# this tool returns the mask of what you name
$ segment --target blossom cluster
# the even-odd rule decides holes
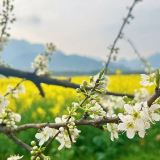
[[[23,93],[24,95],[25,91],[25,86],[24,85],[20,85],[20,86],[14,89],[13,88],[13,87],[9,85],[7,90],[6,93],[7,94],[12,94],[13,97],[18,98],[20,93]]]
[[[38,54],[35,59],[34,62],[31,63],[31,67],[37,72],[37,75],[44,75],[49,74],[48,68],[49,66],[49,64],[48,64],[51,59],[49,56],[51,56],[55,51],[55,46],[51,43],[50,43],[46,45],[46,52],[45,50],[44,54]]]
[[[139,90],[137,89],[134,90],[135,94],[134,99],[136,102],[143,102],[150,97],[150,95],[147,89],[145,88],[140,88]]]
[[[14,123],[19,122],[20,122],[21,118],[21,116],[19,114],[15,113],[10,109],[6,108],[10,103],[10,102],[7,96],[9,95],[7,94],[12,94],[13,96],[17,98],[18,97],[18,93],[20,92],[25,93],[25,87],[22,85],[16,88],[12,88],[11,86],[8,86],[8,89],[5,95],[6,96],[0,95],[0,124],[5,126],[9,128],[13,128],[13,129],[17,128],[17,125]]]
[[[74,118],[70,118],[69,122],[68,120],[67,122],[68,117],[67,115],[63,115],[62,118],[58,117],[55,120],[56,123],[67,123],[66,126],[67,127],[61,127],[58,129],[50,128],[47,126],[40,131],[40,133],[38,133],[34,136],[39,140],[39,146],[41,146],[51,138],[55,137],[56,141],[57,139],[60,143],[60,147],[59,145],[58,150],[60,150],[64,147],[69,148],[71,147],[71,140],[72,138],[72,142],[76,142],[76,138],[78,137],[80,132],[75,125],[74,120]],[[69,133],[70,135],[72,137],[69,137]],[[57,135],[56,138],[55,135],[56,135]]]
[[[160,105],[158,104],[153,104],[153,105],[149,107],[146,101],[141,103],[137,103],[133,106],[129,105],[130,104],[125,104],[124,107],[126,113],[124,114],[121,113],[118,115],[122,123],[119,123],[118,128],[118,130],[126,131],[127,133],[127,137],[129,138],[133,138],[136,132],[142,138],[144,138],[146,132],[145,130],[150,128],[150,122],[153,123],[160,120],[160,115],[156,112],[160,107]]]
[[[37,70],[37,74],[40,75],[44,75],[48,70],[48,62],[49,62],[47,57],[41,54],[38,54],[40,55],[36,55],[38,56],[36,57],[34,62],[31,63],[31,67]]]
[[[155,82],[155,73],[153,73],[149,75],[141,74],[142,81],[141,79],[140,83],[141,85],[146,86],[152,86]]]

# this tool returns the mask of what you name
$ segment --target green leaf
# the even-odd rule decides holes
[[[104,73],[105,69],[101,70],[103,71],[100,71],[99,75],[99,79],[101,79]]]
[[[159,78],[160,78],[159,73],[159,69],[157,69],[156,74],[156,88],[159,88],[159,81],[160,83]]]

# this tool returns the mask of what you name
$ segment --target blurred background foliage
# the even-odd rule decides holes
[[[47,148],[45,154],[51,156],[51,159],[58,160],[100,160],[112,159],[113,160],[143,160],[141,159],[150,160],[159,160],[160,152],[160,122],[155,125],[153,125],[151,129],[147,131],[147,134],[144,139],[140,138],[136,136],[131,140],[126,137],[125,133],[119,135],[119,139],[112,142],[110,139],[110,133],[102,131],[92,127],[86,126],[77,126],[81,131],[79,138],[77,139],[77,143],[72,144],[72,149],[67,149],[65,148],[60,151],[58,151],[59,142],[57,141],[53,142],[51,147]],[[72,102],[77,102],[76,94],[77,95],[74,89],[68,89],[61,87],[42,84],[46,95],[43,99],[39,94],[39,92],[32,82],[26,81],[22,83],[26,86],[26,94],[21,94],[18,99],[10,96],[10,104],[8,107],[12,109],[17,113],[21,114],[22,118],[21,122],[17,125],[28,123],[33,123],[54,122],[55,117],[61,117],[66,111],[67,107],[71,106]],[[110,82],[108,86],[109,91],[124,93],[129,93],[134,94],[134,89],[142,88],[139,83],[140,79],[140,75],[115,75],[110,77]],[[5,159],[10,155],[17,154],[24,155],[24,160],[30,159],[30,154],[24,149],[20,147],[16,144],[10,140],[5,135],[1,134],[0,139],[0,144],[4,146],[0,148],[0,159]],[[25,142],[30,145],[30,141],[35,140],[35,134],[39,131],[36,129],[28,129],[27,131],[23,131],[15,135]],[[17,78],[6,79],[2,78],[0,81],[1,93],[3,94],[6,90],[8,85],[14,86],[21,80]],[[84,79],[88,81],[89,77],[72,77],[72,82],[80,84]],[[148,89],[150,93],[153,93],[154,89],[153,87],[149,87]],[[77,117],[81,116],[80,112]]]

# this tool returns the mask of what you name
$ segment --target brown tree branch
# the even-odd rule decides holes
[[[148,106],[151,106],[154,101],[158,98],[160,97],[160,89],[157,89],[156,87],[154,94],[153,93],[147,101]]]
[[[42,96],[46,96],[45,95],[42,88],[40,84],[43,83],[50,85],[55,85],[62,86],[68,88],[75,88],[73,89],[79,88],[79,84],[77,84],[73,83],[68,80],[62,80],[54,78],[52,78],[45,76],[40,76],[33,74],[35,73],[25,71],[21,71],[16,69],[9,68],[1,66],[0,67],[0,74],[1,74],[7,77],[16,77],[25,79],[31,81],[37,86],[40,91],[40,93]],[[128,94],[117,93],[106,91],[107,96],[108,95],[121,96],[127,96],[131,98],[134,98],[134,95]],[[92,88],[86,87],[86,90],[90,90]]]
[[[3,130],[7,133],[11,133],[23,131],[28,129],[33,128],[39,129],[43,128],[47,126],[51,128],[59,129],[61,127],[67,127],[65,126],[71,122],[65,122],[63,123],[40,123],[38,124],[34,123],[22,125],[18,127],[16,128],[18,129],[12,130],[8,128],[4,127],[3,126]],[[96,120],[79,120],[75,121],[75,124],[76,126],[83,125],[96,126],[100,124],[107,123],[118,123],[119,119],[118,117],[113,117],[115,118],[109,117],[103,117],[103,118]]]
[[[1,126],[0,127],[0,132],[4,133],[7,137],[23,148],[30,152],[31,150],[32,152],[32,147],[31,147],[25,143],[23,141],[19,139],[15,136],[14,136],[12,132],[7,132],[9,131],[5,132],[7,131]],[[42,157],[41,153],[37,156],[39,156],[41,160],[44,160],[43,155]]]
[[[32,149],[31,147],[16,137],[12,134],[7,134],[5,135],[9,137],[8,138],[12,140],[17,144],[25,149],[30,152]]]
[[[10,133],[13,131],[8,132],[7,129],[6,131],[4,127],[0,126],[0,132],[5,134],[8,138],[14,141],[15,143],[24,148],[28,151],[30,152],[32,149],[31,147],[19,139],[12,134],[14,133]]]

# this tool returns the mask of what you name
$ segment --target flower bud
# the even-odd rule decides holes
[[[77,96],[78,99],[82,97],[81,96],[79,93]]]
[[[7,121],[6,119],[2,121],[4,122],[2,123],[5,123],[6,125]]]
[[[77,93],[81,93],[81,92],[80,88],[77,88],[76,91]]]
[[[63,129],[65,128],[61,127],[60,126],[59,131],[63,132],[65,130]]]
[[[32,150],[30,153],[33,155],[37,153],[36,152]]]
[[[83,80],[83,86],[86,86],[87,85],[87,81],[85,80]]]
[[[94,79],[93,80],[93,76],[90,76],[89,79],[90,79],[90,83],[93,83]]]
[[[105,89],[101,89],[100,92],[104,94],[106,93]]]
[[[79,104],[74,102],[72,104],[76,110],[79,106]]]
[[[66,119],[69,117],[67,115],[63,115],[63,118]]]
[[[8,114],[9,118],[12,114],[10,111]]]
[[[85,89],[83,85],[80,85],[80,89],[84,90]]]
[[[14,125],[14,129],[17,129],[18,126],[16,125]]]
[[[13,121],[12,120],[10,124],[13,126],[15,125],[15,122]]]
[[[33,160],[35,157],[36,156],[31,156],[31,160]]]
[[[11,112],[11,109],[6,109],[6,112]]]
[[[41,149],[42,152],[45,151],[46,147],[44,147],[42,148]]]
[[[11,121],[14,121],[14,118],[10,118]]]
[[[31,144],[32,146],[36,146],[36,142],[34,141],[32,141]]]
[[[38,146],[34,146],[33,149],[33,150],[37,150],[38,148]]]
[[[7,124],[6,127],[10,128],[12,126],[9,124]]]
[[[38,158],[37,156],[36,160],[40,160],[39,156]]]
[[[7,121],[6,124],[9,125],[12,123],[9,121]]]

